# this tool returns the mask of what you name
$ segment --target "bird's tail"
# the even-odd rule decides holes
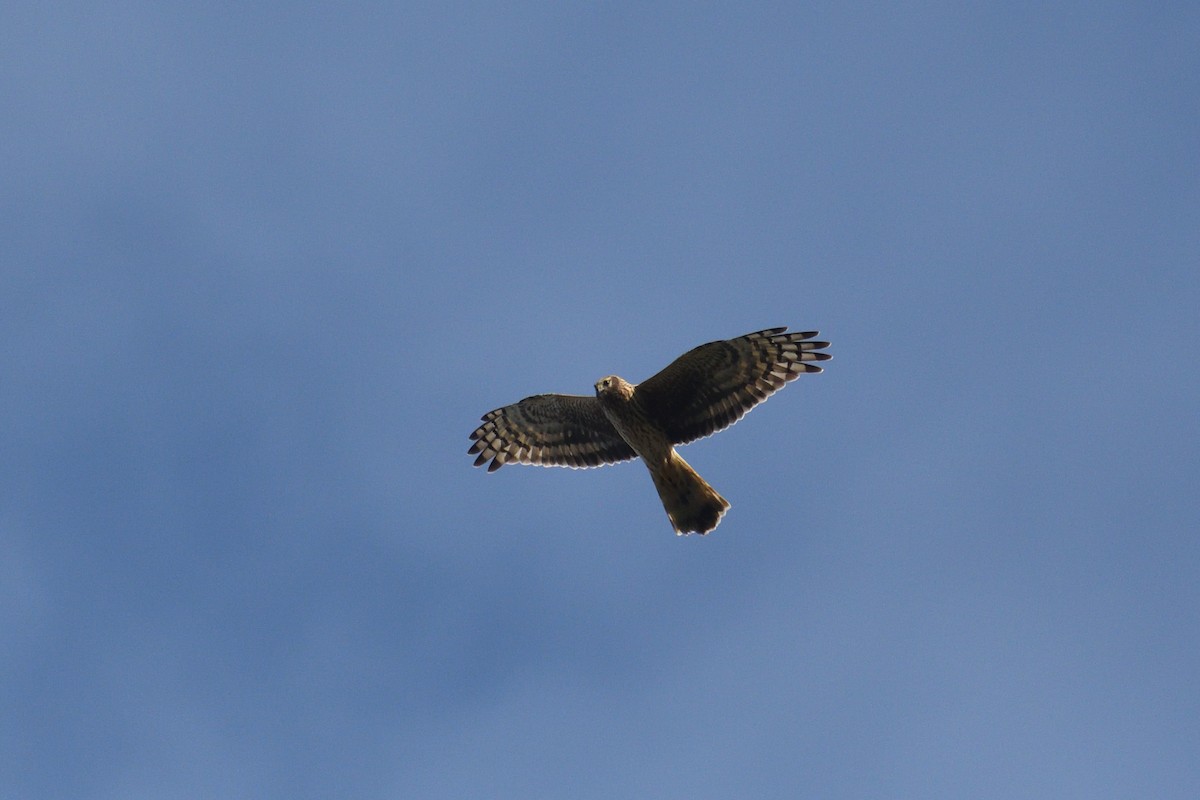
[[[665,463],[654,466],[650,471],[657,491],[675,531],[680,535],[692,532],[706,534],[715,528],[730,504],[697,473],[685,460],[672,450],[669,458]]]

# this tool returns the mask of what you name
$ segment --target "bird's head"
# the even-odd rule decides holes
[[[634,386],[614,374],[603,378],[596,382],[595,387],[597,397],[601,399],[619,399],[628,400],[633,397]]]

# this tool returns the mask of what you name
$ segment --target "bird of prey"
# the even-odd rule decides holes
[[[595,467],[640,457],[646,465],[676,534],[707,533],[715,528],[730,504],[673,449],[731,426],[747,412],[802,373],[822,372],[816,362],[829,360],[828,342],[814,340],[817,331],[787,333],[783,326],[698,346],[681,356],[655,375],[636,386],[613,374],[597,381],[594,396],[539,394],[489,412],[481,418],[483,422],[469,437],[474,440],[467,453],[476,454],[475,467],[488,463],[489,473],[510,462],[577,468]]]

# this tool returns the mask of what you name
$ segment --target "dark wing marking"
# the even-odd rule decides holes
[[[785,333],[787,327],[778,327],[700,346],[679,357],[664,369],[638,386],[635,394],[652,418],[658,422],[675,444],[684,444],[722,430],[737,421],[756,405],[802,373],[823,371],[815,362],[830,359],[830,354],[816,351],[830,346],[828,342],[811,341],[817,331]]]
[[[474,441],[467,453],[477,455],[474,466],[481,466],[490,459],[488,471],[495,471],[508,462],[578,468],[599,466],[634,458],[636,454],[607,419],[595,397],[554,394],[542,394],[526,398],[517,403],[494,410],[482,417],[483,423],[470,436]]]

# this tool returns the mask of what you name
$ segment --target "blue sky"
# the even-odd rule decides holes
[[[1192,798],[1200,794],[1200,422],[1196,360],[1200,329],[1200,14],[1194,4],[357,4],[303,6],[8,3],[0,13],[0,204],[0,798],[330,797]],[[586,392],[602,374],[642,380],[693,345],[774,325],[821,330],[835,356],[824,374],[802,377],[732,429],[682,453],[733,505],[713,536],[675,538],[644,468],[472,470],[466,438],[483,412],[540,391]]]

